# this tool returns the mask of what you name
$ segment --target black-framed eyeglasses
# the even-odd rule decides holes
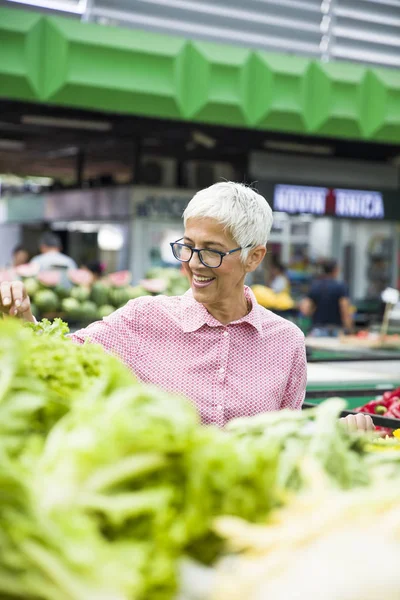
[[[178,240],[170,244],[174,257],[181,262],[189,262],[195,252],[197,253],[200,261],[203,265],[209,268],[219,268],[224,257],[243,249],[242,247],[239,247],[226,252],[222,252],[210,249],[197,249],[182,243]],[[251,244],[245,247],[247,248],[251,247]]]

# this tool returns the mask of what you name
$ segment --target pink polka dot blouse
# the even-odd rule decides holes
[[[118,355],[142,382],[151,383],[171,392],[183,394],[195,404],[203,422],[223,427],[230,419],[284,408],[299,409],[304,399],[306,382],[306,361],[304,336],[295,325],[258,305],[250,288],[245,287],[245,294],[253,306],[248,315],[225,326],[213,318],[202,304],[194,299],[190,290],[182,296],[170,297],[163,296],[143,297],[129,302],[110,316],[71,335],[74,341],[82,343],[87,339]]]

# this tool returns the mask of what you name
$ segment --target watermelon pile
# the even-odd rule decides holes
[[[18,277],[23,281],[28,294],[31,299],[33,314],[38,318],[60,316],[71,324],[86,324],[110,315],[114,311],[123,306],[129,301],[145,295],[180,295],[186,292],[189,286],[187,279],[178,270],[171,268],[164,269],[160,268],[150,270],[144,279],[136,285],[131,284],[132,277],[130,271],[121,271],[109,274],[98,281],[93,281],[93,275],[85,269],[76,269],[68,271],[68,278],[72,287],[68,289],[61,285],[61,274],[56,271],[48,271],[37,273],[36,266],[30,265],[20,265],[15,271],[0,271],[0,280],[14,280]]]

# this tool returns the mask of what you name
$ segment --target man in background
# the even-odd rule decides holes
[[[312,283],[308,296],[301,301],[300,308],[301,313],[305,316],[312,317],[313,328],[310,335],[336,337],[342,328],[347,332],[351,331],[353,327],[353,320],[347,285],[342,281],[337,280],[338,274],[338,267],[336,261],[329,259],[322,262],[322,277]]]
[[[62,245],[60,237],[52,232],[46,232],[40,237],[39,244],[40,255],[36,256],[31,260],[31,264],[38,266],[40,271],[55,270],[61,270],[76,269],[77,266],[74,260],[61,252]]]
[[[60,285],[68,290],[72,285],[68,277],[68,270],[77,268],[76,262],[71,258],[61,252],[62,246],[60,237],[52,232],[46,232],[41,237],[39,243],[40,255],[36,256],[31,260],[31,264],[36,265],[40,271],[57,271],[61,274],[60,281]]]

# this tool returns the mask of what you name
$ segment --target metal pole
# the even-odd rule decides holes
[[[83,187],[84,177],[85,155],[84,151],[80,148],[79,150],[76,157],[76,184],[78,188],[82,188]]]

